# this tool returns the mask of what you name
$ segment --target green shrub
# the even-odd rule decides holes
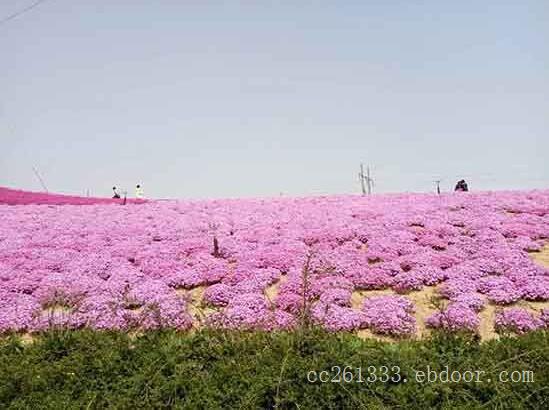
[[[506,338],[481,344],[473,336],[436,333],[428,340],[391,343],[359,339],[351,334],[330,334],[317,329],[290,333],[243,332],[206,330],[194,333],[180,333],[173,331],[148,332],[138,338],[116,332],[52,330],[39,336],[34,343],[23,345],[16,335],[0,340],[0,408],[167,408],[289,408],[293,409],[344,408],[495,408],[543,408],[549,400],[549,335],[543,331],[517,338]],[[417,371],[442,371],[446,366],[453,371],[479,370],[485,372],[482,383],[469,382],[447,383],[438,380],[432,383],[416,381]],[[310,371],[331,370],[332,366],[352,366],[355,382],[311,382],[306,378]],[[376,368],[377,376],[382,377],[382,366],[388,366],[392,380],[356,383],[357,368],[361,367],[363,380],[369,377],[368,366]],[[533,382],[501,382],[498,378],[501,371],[516,371],[532,371]],[[398,366],[400,379],[389,369]]]

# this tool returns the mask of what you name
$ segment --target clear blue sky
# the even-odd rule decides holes
[[[357,173],[360,161],[371,164],[378,192],[430,191],[436,178],[444,178],[443,187],[448,190],[458,177],[465,176],[473,189],[549,188],[549,1],[535,1],[197,1],[49,0],[0,26],[0,185],[40,190],[31,166],[37,166],[51,191],[82,194],[89,188],[94,195],[109,195],[112,184],[129,188],[141,181],[147,196],[190,198],[295,195],[359,192]],[[34,0],[0,0],[0,19],[32,4]]]

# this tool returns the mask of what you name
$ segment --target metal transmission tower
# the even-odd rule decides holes
[[[362,163],[360,165],[359,179],[361,183],[362,194],[364,195],[367,193],[369,196],[372,193],[373,179],[370,175],[370,168],[371,167],[367,166],[366,175],[364,172],[364,167]]]

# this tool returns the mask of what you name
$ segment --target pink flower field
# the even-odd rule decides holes
[[[77,196],[54,194],[39,192],[31,192],[0,187],[0,204],[17,205],[40,204],[61,205],[65,205],[69,204],[76,205],[104,204],[113,203],[121,203],[122,199],[117,200],[108,198],[81,197]],[[145,200],[132,199],[128,199],[127,202],[139,203],[143,203]]]
[[[535,262],[549,239],[549,191],[491,192],[434,195],[421,194],[195,201],[153,201],[123,205],[109,200],[95,201],[6,200],[0,201],[0,332],[36,332],[55,325],[76,328],[139,330],[167,327],[184,330],[199,326],[272,330],[294,328],[305,318],[330,330],[391,337],[418,337],[433,328],[475,331],[485,338],[496,332],[522,333],[549,326],[549,268]]]

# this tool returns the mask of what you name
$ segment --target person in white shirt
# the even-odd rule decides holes
[[[144,191],[140,184],[137,184],[135,194],[136,198],[141,199],[145,198],[144,197]]]

